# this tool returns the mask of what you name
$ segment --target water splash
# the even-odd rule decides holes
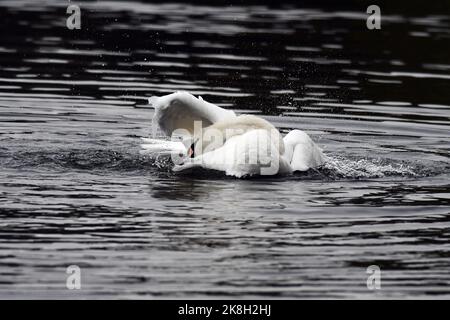
[[[321,170],[323,172],[328,172],[328,176],[335,179],[342,178],[362,179],[367,178],[400,177],[417,177],[425,174],[424,165],[409,163],[403,161],[379,158],[352,158],[341,156],[328,155],[325,164]]]
[[[133,172],[146,173],[171,172],[173,165],[170,155],[150,154],[140,154],[138,150],[120,149],[115,150],[103,149],[65,149],[61,150],[43,150],[4,152],[0,155],[0,166],[17,169],[36,168],[58,170],[83,170],[95,172],[103,171],[120,172]],[[373,179],[391,177],[398,177],[417,178],[442,174],[449,171],[449,164],[435,163],[427,164],[423,163],[382,158],[375,158],[335,155],[326,155],[326,162],[322,167],[304,172],[296,172],[293,176],[294,180],[298,178],[310,180]],[[218,174],[207,170],[216,179]]]

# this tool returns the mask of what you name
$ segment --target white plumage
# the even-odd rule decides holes
[[[291,131],[283,138],[280,133],[272,124],[261,118],[251,115],[242,115],[238,116],[232,111],[221,108],[205,101],[201,97],[197,98],[186,92],[177,92],[161,97],[151,97],[149,101],[156,111],[152,122],[168,136],[172,136],[172,141],[144,138],[143,148],[146,152],[172,155],[175,163],[173,171],[181,171],[196,167],[221,171],[236,177],[260,175],[288,174],[296,171],[304,171],[322,165],[326,159],[321,150],[304,131],[296,130]]]

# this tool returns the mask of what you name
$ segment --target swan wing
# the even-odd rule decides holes
[[[177,172],[196,167],[221,171],[228,175],[238,177],[261,175],[272,175],[291,172],[289,163],[280,155],[278,141],[272,137],[270,131],[262,129],[256,129],[247,132],[241,135],[234,136],[226,141],[224,145],[218,148],[200,155],[192,159],[187,159],[185,163],[175,166],[173,170]]]
[[[317,167],[325,163],[325,157],[320,149],[306,133],[300,130],[293,130],[285,136],[283,140],[285,144],[285,151],[284,158],[289,162],[291,167],[293,171],[305,171],[311,168]]]
[[[197,98],[187,92],[179,91],[174,93],[160,97],[153,96],[149,99],[149,103],[154,107],[155,113],[153,119],[153,124],[158,126],[166,135],[171,136],[174,131],[178,129],[184,129],[192,136],[194,132],[194,121],[201,121],[203,128],[219,121],[225,120],[236,117],[233,111],[221,108],[211,103],[204,101],[201,97]]]

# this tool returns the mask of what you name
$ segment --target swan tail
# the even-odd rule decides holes
[[[325,162],[325,157],[321,150],[306,133],[300,130],[293,130],[286,135],[284,139],[285,145],[287,150],[285,154],[290,164],[293,171],[303,171],[323,165]]]

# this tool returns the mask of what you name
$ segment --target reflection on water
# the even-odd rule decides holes
[[[449,190],[450,64],[449,58],[450,18],[449,13],[413,15],[385,14],[381,31],[367,32],[364,11],[296,7],[293,3],[271,8],[262,5],[198,6],[187,4],[153,4],[124,1],[82,3],[82,30],[72,31],[65,29],[65,3],[57,1],[1,1],[0,5],[0,169],[0,298],[37,297],[79,298],[274,297],[449,297],[450,194]],[[139,155],[140,138],[150,135],[152,111],[147,106],[147,97],[184,89],[237,113],[258,113],[286,132],[295,128],[306,130],[324,150],[329,160],[323,168],[291,176],[238,180],[212,172],[171,173],[169,161]],[[82,267],[82,290],[74,293],[65,289],[65,269],[70,263]],[[374,263],[382,268],[382,291],[375,292],[366,289],[366,268]]]

